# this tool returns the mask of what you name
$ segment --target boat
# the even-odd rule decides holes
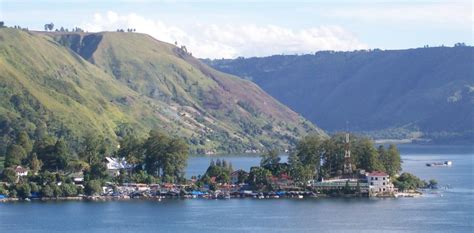
[[[436,162],[432,163],[428,163],[425,165],[429,167],[442,166],[452,166],[452,161],[445,161],[443,162]]]

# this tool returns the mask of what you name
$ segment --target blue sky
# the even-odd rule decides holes
[[[71,27],[78,26],[92,32],[130,27],[164,41],[186,45],[195,56],[215,58],[245,56],[263,56],[275,54],[291,54],[312,53],[319,50],[349,50],[373,48],[394,49],[421,47],[425,45],[452,45],[457,42],[473,43],[473,1],[290,1],[190,1],[168,0],[155,1],[151,0],[107,1],[72,0],[64,1],[21,1],[0,0],[0,19],[8,25],[19,25],[35,30],[42,30],[44,23],[53,22],[57,26]]]

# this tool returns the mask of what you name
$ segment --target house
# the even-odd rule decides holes
[[[390,179],[389,175],[384,172],[376,171],[369,173],[366,174],[367,181],[369,185],[369,191],[374,194],[381,193],[391,193],[394,191],[394,187]]]
[[[234,171],[233,171],[230,176],[232,185],[233,184],[236,184],[243,183],[246,177],[248,177],[248,173],[245,171],[241,169],[238,170]]]
[[[269,184],[277,189],[282,190],[286,190],[290,189],[295,188],[294,182],[293,181],[291,177],[286,174],[282,174],[279,176],[272,176],[268,178],[268,180]]]
[[[107,169],[108,174],[113,177],[119,175],[121,169],[124,169],[128,171],[130,171],[135,167],[131,164],[128,164],[125,158],[119,158],[105,157],[105,161]]]
[[[27,169],[22,167],[23,166],[18,166],[15,168],[15,172],[17,176],[17,177],[21,177],[26,176],[28,175],[28,171]]]
[[[83,184],[84,180],[84,177],[83,172],[75,172],[77,173],[72,173],[70,176],[72,179],[74,183],[74,184],[78,185]]]

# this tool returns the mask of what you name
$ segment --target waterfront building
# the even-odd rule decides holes
[[[376,171],[369,173],[366,174],[367,181],[369,185],[370,189],[371,194],[390,194],[394,192],[394,187],[390,179],[389,175],[384,172]]]
[[[239,169],[237,170],[232,172],[230,176],[231,176],[231,183],[233,184],[237,184],[242,183],[240,182],[244,180],[244,178],[248,176],[248,173],[245,171],[241,169]]]
[[[18,166],[15,168],[15,172],[17,177],[17,182],[19,181],[20,177],[27,176],[28,174],[28,169],[21,167],[23,166]]]
[[[131,171],[134,167],[132,164],[126,163],[128,162],[124,159],[126,158],[121,158],[105,157],[105,161],[107,169],[108,174],[113,177],[116,176],[118,176],[120,174],[120,170],[123,169],[127,171],[127,172]]]
[[[310,182],[310,185],[314,190],[318,192],[331,191],[338,191],[346,189],[348,187],[350,190],[355,191],[359,190],[360,194],[365,194],[366,196],[369,192],[369,184],[363,179],[331,179],[329,180],[324,180],[319,182],[313,181]]]

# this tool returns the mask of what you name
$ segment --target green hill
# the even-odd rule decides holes
[[[119,137],[132,130],[142,135],[156,126],[171,134],[185,137],[191,144],[194,151],[236,152],[273,147],[285,148],[294,143],[295,139],[309,132],[324,133],[295,113],[269,96],[254,84],[214,70],[194,58],[184,50],[142,34],[113,32],[99,33],[55,33],[33,32],[2,28],[0,34],[0,130],[2,144],[6,145],[20,129],[26,129],[31,136],[38,137],[46,132],[68,139],[73,149],[85,134],[99,133],[107,137],[113,145]]]
[[[366,133],[377,138],[404,138],[422,134],[424,138],[431,139],[438,142],[467,143],[474,141],[474,68],[474,48],[466,46],[411,49],[404,50],[337,52],[328,51],[305,55],[280,55],[258,58],[245,58],[222,60],[207,60],[208,64],[224,72],[228,72],[253,81],[268,93],[305,117],[328,131],[344,130],[348,121],[350,130]]]

